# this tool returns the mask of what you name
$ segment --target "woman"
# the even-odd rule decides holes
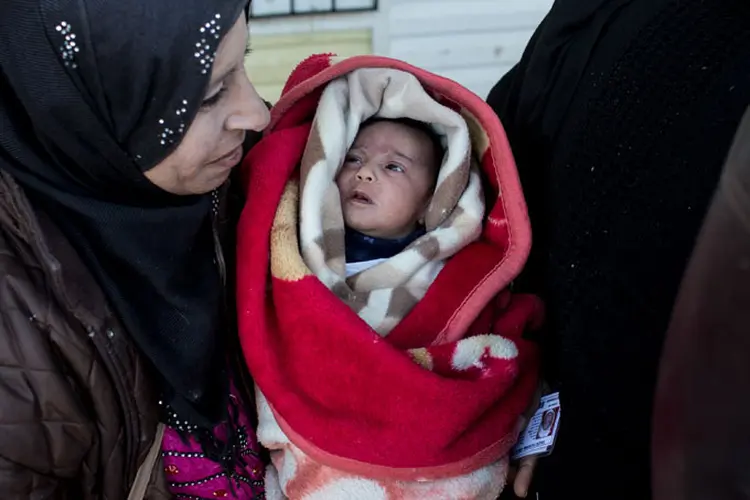
[[[505,125],[523,183],[535,239],[527,275],[516,285],[541,294],[549,310],[546,334],[541,339],[547,380],[561,395],[560,429],[553,454],[539,461],[535,490],[540,500],[597,498],[647,500],[650,496],[650,428],[659,357],[677,289],[734,134],[750,101],[750,3],[740,0],[557,0],[530,42],[519,65],[500,81],[487,98]],[[528,480],[529,468],[518,474]]]
[[[226,180],[242,156],[247,131],[261,131],[268,121],[268,112],[243,70],[247,40],[246,0],[182,0],[97,2],[86,0],[5,0],[0,7],[0,329],[2,368],[0,391],[0,487],[4,499],[47,498],[85,499],[262,497],[262,464],[249,420],[241,367],[231,358],[234,314],[226,283],[228,261],[222,252],[225,227],[229,221]]]

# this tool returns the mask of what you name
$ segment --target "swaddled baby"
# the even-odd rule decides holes
[[[541,311],[537,299],[512,294],[507,286],[523,264],[528,232],[520,190],[500,124],[487,108],[477,107],[479,117],[433,95],[409,71],[364,67],[327,75],[331,80],[311,79],[317,59],[302,64],[290,80],[310,78],[310,88],[289,86],[276,108],[278,122],[249,157],[248,200],[238,232],[238,304],[243,351],[257,386],[258,436],[272,458],[266,474],[266,498],[301,500],[495,500],[505,484],[509,451],[517,438],[519,419],[529,404],[537,383],[537,349],[522,336],[540,323]],[[459,101],[477,99],[457,87],[451,90]],[[319,84],[322,94],[311,93]]]

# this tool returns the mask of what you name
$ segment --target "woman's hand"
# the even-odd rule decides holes
[[[521,459],[516,467],[512,468],[509,476],[511,482],[512,481],[514,494],[519,498],[526,498],[533,478],[533,475],[539,456],[529,456]]]
[[[533,478],[533,474],[540,456],[528,456],[519,460],[518,464],[511,467],[508,478],[508,484],[512,483],[515,496],[519,498],[526,498]],[[538,409],[542,395],[546,389],[546,384],[541,381],[525,414],[520,417],[519,426],[520,431],[519,436],[523,434],[529,422]]]

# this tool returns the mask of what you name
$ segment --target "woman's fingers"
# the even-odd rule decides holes
[[[530,456],[522,459],[519,462],[513,483],[514,492],[517,497],[522,498],[526,498],[530,487],[536,465],[538,460],[538,456]]]

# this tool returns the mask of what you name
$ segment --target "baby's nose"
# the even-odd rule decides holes
[[[357,179],[361,181],[367,182],[371,182],[375,179],[374,178],[370,170],[368,169],[362,168],[358,170],[357,175]]]

